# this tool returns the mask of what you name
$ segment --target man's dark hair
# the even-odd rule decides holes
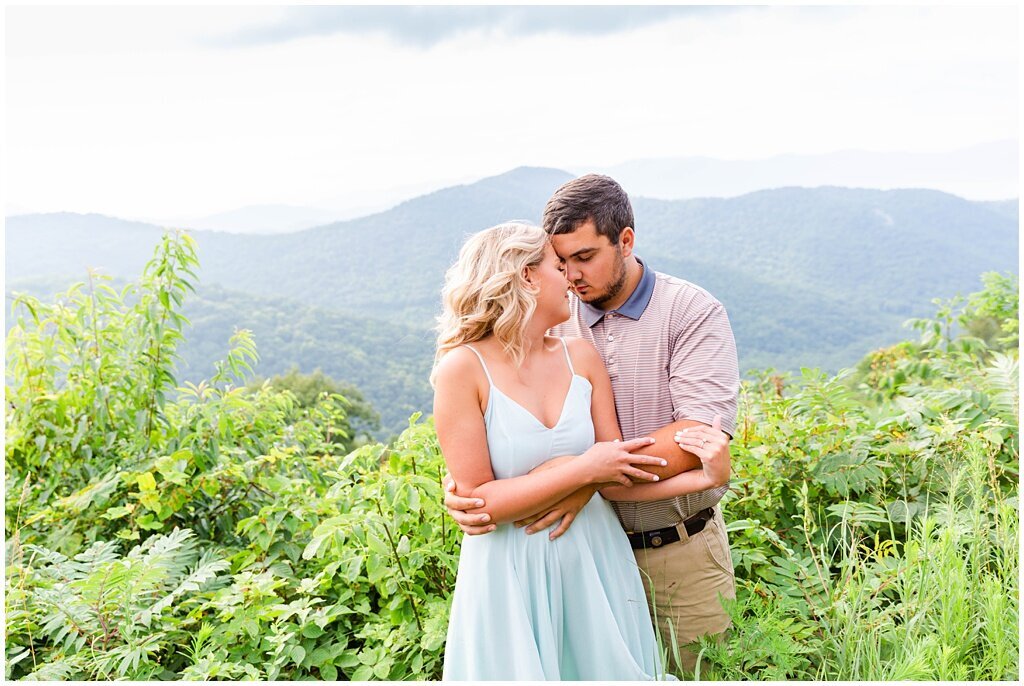
[[[606,237],[613,245],[618,243],[621,232],[625,227],[633,227],[634,217],[628,196],[619,184],[610,177],[596,174],[587,174],[563,184],[550,198],[544,210],[542,222],[544,230],[550,235],[572,233],[583,223],[591,219],[595,222],[597,233]]]

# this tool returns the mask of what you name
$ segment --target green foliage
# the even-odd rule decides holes
[[[759,583],[747,584],[743,583],[738,600],[722,600],[732,620],[731,639],[723,644],[708,640],[702,645],[695,674],[696,679],[708,679],[709,664],[714,678],[731,681],[748,680],[754,675],[759,679],[778,681],[793,679],[808,679],[813,659],[820,653],[821,643],[812,626],[803,619],[800,602],[783,593],[766,589]]]
[[[940,303],[936,318],[911,322],[922,338],[872,353],[854,370],[829,377],[807,370],[796,380],[766,372],[743,386],[740,424],[734,442],[734,485],[724,504],[738,580],[738,601],[729,605],[735,626],[726,642],[703,641],[701,679],[889,680],[1015,680],[1018,675],[1018,587],[1019,371],[1016,351],[956,332],[955,324],[985,304],[1000,317],[1017,317],[1006,280],[985,278],[990,289],[967,298]]]
[[[160,656],[170,653],[188,636],[179,619],[196,600],[197,592],[210,585],[229,565],[209,550],[200,555],[192,532],[176,529],[168,534],[151,537],[122,557],[117,554],[118,542],[98,542],[71,558],[32,544],[16,550],[17,557],[8,585],[16,587],[7,603],[17,609],[14,617],[8,617],[8,655],[14,645],[22,649],[10,657],[9,670],[23,660],[35,667],[30,676],[51,679],[58,664],[62,678],[107,679],[113,678],[148,679],[163,676]],[[53,651],[41,665],[36,645],[48,645]],[[26,586],[33,592],[25,594]]]
[[[59,492],[119,465],[121,458],[147,452],[162,429],[167,390],[176,383],[172,374],[181,327],[188,321],[176,311],[193,285],[184,275],[193,276],[197,263],[193,239],[182,233],[164,240],[138,282],[116,291],[107,284],[109,279],[91,274],[88,284],[77,283],[50,305],[28,296],[15,297],[12,307],[16,321],[7,338],[7,375],[15,380],[6,394],[13,411],[7,413],[7,463],[21,471],[45,466]]]
[[[1019,340],[1019,282],[1015,275],[1008,273],[987,272],[981,276],[985,289],[972,295],[960,321],[973,336],[984,339],[989,345],[996,346],[1003,350],[1017,348]]]
[[[269,378],[269,385],[276,390],[292,392],[299,408],[307,408],[315,406],[327,396],[333,396],[347,408],[347,420],[351,427],[335,439],[345,449],[349,450],[368,441],[372,432],[380,429],[380,416],[366,400],[358,389],[352,385],[339,383],[322,372],[319,368],[310,374],[302,374],[297,367],[292,367],[287,373]],[[263,384],[265,380],[259,377],[249,384],[250,389]]]
[[[295,384],[302,397],[271,382],[251,383],[255,344],[249,331],[234,332],[228,353],[208,381],[176,387],[170,370],[183,319],[177,312],[195,260],[189,237],[167,235],[140,281],[122,290],[76,286],[49,306],[25,296],[14,303],[18,321],[8,338],[7,485],[7,677],[50,679],[179,678],[200,679],[406,678],[422,675],[438,676],[459,543],[441,508],[441,459],[430,424],[412,425],[391,447],[370,444],[351,452],[350,400],[334,391],[333,382],[321,375],[285,377],[279,385]]]
[[[96,275],[47,304],[27,296],[16,299],[7,349],[6,536],[6,679],[268,679],[438,679],[461,537],[442,508],[442,461],[432,425],[416,416],[391,445],[358,444],[351,413],[363,406],[322,374],[255,381],[250,370],[257,356],[254,338],[246,329],[231,333],[226,355],[206,381],[177,383],[172,374],[185,320],[179,311],[196,263],[190,238],[167,235],[140,280],[117,291]],[[727,605],[735,626],[724,644],[704,641],[699,664],[702,679],[1015,679],[1018,675],[1018,356],[1009,342],[1017,312],[1015,281],[988,275],[985,292],[941,304],[935,318],[914,320],[921,337],[871,354],[857,368],[832,376],[805,368],[798,377],[765,370],[744,384],[734,449],[735,477],[725,504],[740,596]],[[982,337],[973,323],[988,318],[1000,333]]]

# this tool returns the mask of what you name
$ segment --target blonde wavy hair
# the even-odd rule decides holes
[[[525,355],[525,324],[535,312],[537,289],[529,284],[524,275],[524,269],[538,265],[542,262],[549,239],[544,229],[522,222],[507,222],[476,233],[469,237],[461,248],[457,261],[447,271],[442,296],[443,311],[438,320],[437,350],[431,380],[433,384],[438,362],[453,348],[483,339],[492,333],[515,364],[519,364]]]

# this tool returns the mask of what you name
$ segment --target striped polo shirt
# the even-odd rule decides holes
[[[722,416],[721,426],[730,436],[734,433],[738,401],[739,380],[737,356],[733,334],[723,305],[702,288],[681,279],[653,271],[640,262],[644,272],[640,282],[627,301],[617,310],[601,311],[571,295],[570,319],[551,330],[551,335],[582,337],[592,342],[604,360],[611,379],[619,423],[624,440],[646,435],[674,421],[688,419],[711,425],[715,413]],[[665,500],[645,502],[611,502],[626,531],[643,531],[671,526],[718,502],[729,487],[725,486]]]

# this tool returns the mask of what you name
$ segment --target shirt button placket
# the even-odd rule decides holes
[[[606,350],[606,365],[611,375],[614,375],[616,370],[615,366],[617,350],[618,347],[615,334],[609,327],[608,329],[606,338],[607,342],[605,350]]]

